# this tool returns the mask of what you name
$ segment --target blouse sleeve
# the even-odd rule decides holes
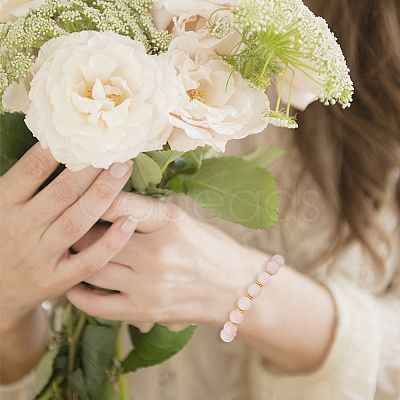
[[[389,287],[387,293],[383,296],[377,296],[377,300],[380,313],[380,320],[382,336],[382,346],[379,369],[378,382],[376,394],[376,399],[392,400],[396,400],[400,399],[400,269],[396,277]]]
[[[339,273],[321,281],[332,294],[336,305],[337,315],[337,322],[335,336],[327,357],[321,367],[311,374],[293,375],[286,374],[269,365],[258,355],[253,354],[252,371],[254,393],[252,398],[270,400],[292,399],[301,400],[333,399],[348,400],[389,400],[400,399],[400,336],[399,332],[400,320],[400,300],[398,288],[380,297],[376,297],[367,290],[358,288],[353,282]]]
[[[35,376],[33,371],[32,371],[24,377],[17,381],[10,384],[2,385],[0,387],[0,400],[32,400],[35,398],[34,387],[34,382]]]

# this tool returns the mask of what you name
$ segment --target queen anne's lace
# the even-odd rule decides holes
[[[123,0],[99,0],[95,1],[69,0],[49,0],[41,4],[38,8],[15,20],[0,25],[0,38],[2,45],[0,60],[0,96],[2,96],[9,85],[30,73],[35,57],[31,56],[32,49],[41,47],[44,43],[53,38],[85,30],[93,30],[103,32],[110,31],[121,35],[128,36],[135,40],[142,42],[149,54],[157,54],[167,51],[168,47],[172,40],[172,36],[165,31],[159,31],[155,27],[150,14],[152,0],[139,0],[135,1]],[[4,110],[0,104],[0,112]]]
[[[323,89],[318,96],[326,104],[339,102],[344,108],[349,107],[352,100],[353,86],[345,59],[339,44],[323,18],[315,16],[300,0],[242,0],[238,8],[233,11],[236,17],[235,26],[243,33],[244,41],[248,47],[256,45],[268,51],[268,43],[278,48],[269,61],[272,73],[268,79],[264,79],[266,71],[258,76],[250,74],[248,77],[255,86],[261,88],[262,84],[269,84],[276,73],[280,74],[279,64],[288,65],[306,72],[310,67],[301,62],[301,59],[310,60],[313,65],[312,70],[319,73],[324,81],[320,83]],[[232,66],[243,70],[243,63],[249,63],[250,55],[246,54],[242,59],[231,55],[225,58]],[[260,62],[265,63],[265,52]]]
[[[350,106],[352,100],[353,86],[343,54],[334,36],[323,19],[316,16],[299,0],[235,0],[228,2],[221,0],[212,0],[206,7],[210,16],[207,26],[211,35],[216,39],[224,38],[233,28],[242,36],[242,40],[231,50],[230,54],[222,54],[221,58],[235,71],[239,71],[246,80],[255,88],[265,90],[272,83],[276,83],[287,69],[297,73],[303,73],[320,88],[315,95],[326,105],[340,103],[343,108]],[[148,54],[159,54],[167,51],[173,37],[166,31],[156,29],[151,12],[153,0],[47,0],[36,9],[17,19],[0,25],[0,38],[3,45],[0,56],[0,97],[10,85],[30,73],[35,57],[31,57],[32,49],[39,48],[50,39],[85,30],[105,32],[109,31],[132,38],[143,43]],[[283,85],[275,110],[266,110],[265,117],[268,122],[278,126],[297,127],[293,117],[289,117],[288,112],[280,112],[280,105]],[[192,0],[197,12],[200,4]],[[288,111],[290,104],[291,86],[289,92]],[[222,14],[217,11],[219,7],[224,10]],[[156,0],[154,8],[160,7]],[[190,8],[190,1],[184,6]],[[0,112],[4,111],[0,104]]]

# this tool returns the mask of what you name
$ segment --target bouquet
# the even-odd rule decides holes
[[[297,127],[295,116],[290,115],[290,105],[307,95],[307,103],[318,99],[327,105],[338,102],[345,108],[351,105],[353,88],[348,69],[339,45],[323,19],[315,16],[300,0],[186,0],[35,0],[20,2],[5,0],[0,13],[0,60],[1,130],[0,173],[6,172],[36,140],[49,149],[56,160],[75,172],[86,167],[107,168],[113,163],[133,159],[134,169],[125,190],[164,199],[173,194],[187,195],[215,216],[254,229],[268,229],[277,221],[278,195],[273,176],[265,167],[282,154],[282,150],[262,145],[244,157],[218,157],[229,141],[264,131],[268,124],[289,128]],[[177,332],[157,324],[146,334],[133,325],[128,326],[133,348],[126,358],[122,355],[119,330],[122,323],[91,317],[69,304],[53,306],[50,321],[54,333],[47,350],[37,369],[36,391],[37,399],[129,399],[129,389],[122,374],[160,363],[180,351],[194,333],[195,325]],[[276,85],[278,93],[277,102],[272,107],[266,93],[269,85]]]

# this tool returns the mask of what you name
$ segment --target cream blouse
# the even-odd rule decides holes
[[[318,370],[311,374],[289,375],[270,363],[240,341],[239,337],[229,344],[223,343],[219,337],[219,330],[208,326],[199,326],[192,339],[183,351],[161,365],[141,370],[128,375],[133,400],[329,400],[400,400],[400,232],[394,197],[394,189],[399,177],[398,171],[394,171],[386,202],[380,214],[382,226],[391,235],[391,250],[385,250],[386,258],[385,273],[383,279],[376,283],[367,258],[358,244],[354,243],[339,255],[310,269],[309,265],[318,257],[319,252],[330,239],[334,223],[334,217],[328,207],[319,188],[310,176],[298,179],[302,164],[293,143],[295,131],[271,129],[266,132],[230,143],[226,154],[245,154],[258,144],[272,144],[288,149],[288,154],[271,165],[280,195],[280,219],[275,227],[266,231],[255,231],[222,221],[212,221],[243,244],[258,248],[270,254],[279,252],[285,257],[287,264],[325,285],[331,292],[337,308],[337,323],[335,337],[326,360]],[[30,400],[34,399],[33,386],[33,372],[19,381],[1,388],[0,395],[3,400]],[[326,144],[327,159],[335,157]]]

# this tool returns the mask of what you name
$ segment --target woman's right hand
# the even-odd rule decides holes
[[[85,250],[73,255],[69,249],[78,240],[97,222],[123,188],[131,173],[132,162],[113,164],[108,171],[89,167],[77,172],[65,170],[45,188],[39,191],[40,187],[59,165],[47,150],[36,144],[0,179],[0,210],[1,268],[1,295],[2,331],[11,330],[37,306],[46,300],[54,299],[101,269],[121,250],[136,228],[136,223],[133,219],[124,217],[118,219],[106,232],[102,237]]]

